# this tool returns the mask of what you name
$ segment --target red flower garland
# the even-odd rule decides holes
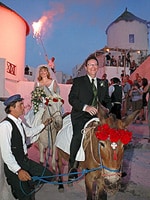
[[[53,100],[52,98],[53,102],[58,102],[58,98],[53,98]]]
[[[64,104],[64,100],[60,98],[52,98],[52,99],[48,97],[45,97],[45,105],[49,106],[48,105],[50,100],[52,100],[54,102],[58,102],[60,100],[62,104]]]
[[[108,139],[110,139],[111,142],[118,142],[120,140],[123,144],[127,144],[131,141],[132,137],[132,132],[126,131],[128,130],[118,129],[120,130],[110,128],[108,124],[103,124],[102,126],[98,126],[97,129],[96,134],[95,132],[97,139],[101,140],[105,140],[104,141]]]
[[[61,100],[62,104],[64,104],[64,100],[62,98]]]

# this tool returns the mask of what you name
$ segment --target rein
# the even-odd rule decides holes
[[[56,126],[54,122],[56,121],[56,118],[61,116],[61,112],[59,111],[57,111],[52,114],[50,112],[49,106],[48,108],[49,114],[51,118],[52,119],[51,124],[53,123],[54,127],[58,132],[59,130],[57,126]],[[57,117],[54,117],[55,115],[56,114],[58,113],[59,114],[55,116]]]
[[[108,170],[112,172],[116,172],[119,170],[116,170],[110,169],[104,166],[98,166],[100,167],[89,169],[84,169],[80,172],[76,172],[63,174],[48,176],[33,176],[32,179],[34,181],[38,181],[51,184],[58,185],[67,184],[75,182],[79,180],[84,176],[89,173],[92,172],[103,169],[103,168]],[[67,178],[69,174],[77,174],[79,175],[77,179],[76,177],[76,179],[62,182],[53,181],[51,182],[45,179],[51,178],[62,177],[67,176]]]

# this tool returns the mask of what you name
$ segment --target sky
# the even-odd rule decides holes
[[[37,67],[38,65],[46,63],[45,56],[46,54],[50,60],[51,57],[55,57],[55,61],[56,71],[61,71],[69,75],[72,75],[72,70],[77,64],[82,64],[89,54],[93,53],[97,50],[102,49],[107,43],[107,36],[105,31],[110,24],[124,12],[126,8],[130,12],[136,16],[145,20],[150,21],[150,0],[78,0],[2,0],[1,2],[18,13],[22,17],[26,20],[30,28],[30,32],[26,39],[26,62],[25,64],[33,67]],[[33,32],[33,28],[32,26],[33,22],[37,22],[41,19],[43,19],[43,16],[46,16],[46,21],[43,25],[40,33],[40,37],[35,37]]]

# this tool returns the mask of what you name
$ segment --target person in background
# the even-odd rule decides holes
[[[131,91],[130,89],[129,96],[131,97],[132,101],[132,112],[133,112],[137,110],[141,110],[142,108],[142,98],[143,92],[139,84],[138,83],[134,83],[132,86]],[[139,117],[140,122],[141,125],[142,123],[142,112],[140,112],[139,116],[134,122],[135,124],[136,122],[136,121]]]
[[[123,66],[123,62],[120,54],[118,57],[117,66],[123,67],[121,66]]]
[[[4,105],[6,106],[5,109],[7,116],[0,124],[0,148],[2,156],[4,163],[4,170],[8,183],[11,187],[12,193],[16,199],[23,200],[34,200],[34,188],[33,186],[37,183],[32,180],[32,176],[51,176],[54,174],[39,164],[28,158],[26,140],[26,136],[33,136],[41,132],[48,124],[50,120],[46,120],[43,124],[33,128],[30,128],[25,125],[20,118],[24,113],[24,106],[23,99],[20,94],[18,94],[11,96],[5,100]],[[53,180],[50,177],[49,180]],[[22,189],[20,183],[21,181]]]
[[[120,77],[121,81],[122,84],[124,78],[126,75],[124,70],[122,70],[121,73]]]
[[[134,83],[138,83],[138,77],[140,77],[139,73],[137,73],[135,74],[135,78],[133,82]]]
[[[108,85],[108,83],[109,83],[107,78],[107,74],[105,72],[102,77],[102,80],[106,81]]]
[[[66,84],[72,84],[73,83],[73,79],[71,75],[70,77],[66,82]]]
[[[123,112],[122,112],[124,116],[127,116],[127,114],[129,110],[131,107],[131,96],[130,98],[129,93],[131,89],[131,85],[128,80],[128,75],[124,76],[122,83],[122,87],[124,92],[125,98],[123,100],[122,108]]]
[[[83,129],[85,124],[91,119],[97,116],[98,108],[97,109],[98,104],[96,103],[100,102],[106,109],[108,113],[111,108],[111,100],[108,93],[108,86],[107,82],[102,80],[103,79],[96,78],[96,76],[98,69],[98,61],[96,57],[95,56],[91,56],[86,59],[85,64],[86,75],[84,76],[78,77],[73,79],[73,84],[70,91],[69,96],[69,102],[72,107],[71,115],[71,119],[73,128],[73,136],[71,142],[70,148],[69,169],[69,173],[76,172],[77,172],[78,162],[75,162],[76,155],[79,149],[81,144],[82,136],[81,130]],[[70,174],[68,179],[71,180],[77,177],[73,174]]]
[[[105,56],[106,58],[106,65],[109,66],[110,66],[111,58],[111,53],[110,52]]]
[[[55,73],[55,65],[54,60],[55,62],[55,57],[52,57],[49,61],[47,54],[45,58],[48,64],[48,65],[53,72]]]
[[[147,106],[147,115],[148,121],[149,133],[149,137],[148,141],[150,144],[150,85],[149,85],[147,97],[147,103],[148,101]]]
[[[111,66],[117,66],[117,62],[114,56],[112,56],[110,63]]]
[[[136,60],[132,60],[131,64],[129,70],[130,68],[130,75],[136,70],[137,66],[136,62],[134,61]]]
[[[142,85],[142,77],[140,75],[137,79],[137,82],[141,88]]]
[[[112,105],[111,111],[110,112],[114,114],[115,114],[117,119],[121,119],[121,113],[122,99],[124,98],[124,94],[122,88],[122,86],[121,86],[119,78],[115,77],[111,79],[111,83],[112,83],[109,87],[109,95],[111,99]]]
[[[142,115],[142,120],[145,120],[146,119],[146,115],[147,103],[148,103],[146,97],[148,93],[149,87],[150,87],[148,83],[148,80],[145,78],[143,78],[142,81],[142,88],[143,92],[142,99],[142,111],[141,109]]]
[[[130,78],[131,77],[127,74],[125,75],[128,83],[132,86],[133,82]]]
[[[30,70],[28,65],[26,65],[24,73],[25,75],[29,75],[29,70]]]
[[[130,51],[129,51],[126,56],[126,66],[129,67],[131,66],[131,62],[130,57],[131,59]]]

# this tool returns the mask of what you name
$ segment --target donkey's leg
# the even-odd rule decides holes
[[[58,183],[59,183],[58,187],[58,191],[60,192],[64,192],[64,185],[60,183],[64,182],[63,181],[63,176],[61,176],[63,173],[63,167],[62,156],[59,149],[57,149],[57,158],[58,156],[57,161],[57,165],[59,177],[58,178]]]
[[[92,192],[92,188],[93,182],[91,178],[93,178],[88,174],[86,174],[85,179],[86,193],[87,198],[85,199],[89,200],[93,200],[92,197],[93,196]]]
[[[55,144],[53,144],[52,149],[52,162],[51,160],[52,166],[52,170],[56,171],[56,149]]]
[[[39,141],[38,143],[39,145],[40,159],[40,164],[42,164],[43,165],[45,160],[44,157],[44,148],[43,144]]]
[[[107,195],[105,191],[104,190],[103,183],[102,185],[102,180],[98,178],[98,180],[93,173],[89,173],[87,174],[86,174],[85,178],[85,182],[86,190],[87,200],[107,200]]]
[[[103,190],[101,191],[99,191],[99,195],[98,200],[107,200],[107,193]]]

